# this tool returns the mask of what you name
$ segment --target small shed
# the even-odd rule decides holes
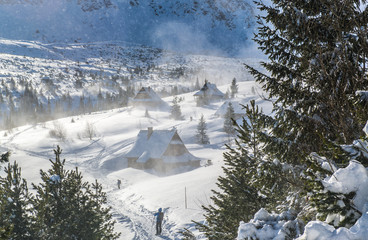
[[[165,173],[180,167],[185,167],[196,168],[200,166],[201,159],[192,155],[185,146],[176,129],[168,130],[154,130],[151,126],[146,130],[141,130],[138,134],[136,141],[132,148],[125,156],[128,160],[128,167],[140,169],[153,169],[159,172]]]
[[[154,90],[150,87],[142,87],[139,91],[131,101],[131,104],[136,107],[155,108],[163,108],[168,106],[168,104],[162,100]]]
[[[225,95],[225,94],[220,91],[217,87],[216,84],[213,84],[209,82],[206,80],[204,85],[203,86],[199,91],[194,94],[194,97],[199,101],[203,102],[205,104],[214,101],[218,101],[224,99]]]

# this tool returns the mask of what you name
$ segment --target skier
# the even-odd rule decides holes
[[[162,231],[162,223],[164,215],[163,211],[162,213],[162,208],[160,208],[159,207],[158,212],[157,212],[153,215],[156,216],[156,235],[160,235]]]
[[[117,181],[118,189],[120,189],[121,181],[119,178]]]

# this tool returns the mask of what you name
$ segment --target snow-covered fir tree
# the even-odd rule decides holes
[[[209,138],[207,134],[207,124],[204,118],[203,114],[202,114],[199,122],[197,126],[197,132],[196,137],[197,143],[202,144],[210,144],[210,142]]]
[[[318,172],[326,174],[321,165],[315,164],[310,165],[309,169],[315,180],[315,184],[309,183],[309,189],[304,189],[304,183],[301,177],[308,161],[313,153],[331,160],[337,166],[347,166],[346,154],[338,149],[347,144],[351,144],[363,135],[362,129],[366,119],[362,119],[360,111],[368,112],[368,104],[362,105],[357,94],[358,90],[367,90],[368,84],[366,66],[368,49],[366,7],[359,0],[347,1],[334,1],[330,0],[318,1],[272,1],[272,5],[268,6],[261,1],[256,2],[265,15],[259,17],[260,28],[254,39],[270,60],[261,64],[270,74],[264,74],[248,66],[248,68],[274,101],[274,117],[270,120],[272,128],[268,131],[264,149],[265,153],[281,163],[291,171],[290,177],[286,183],[293,189],[291,198],[290,192],[285,191],[284,196],[285,202],[289,202],[288,206],[298,210],[303,215],[312,208],[307,205],[299,204],[309,200],[310,195],[316,196],[323,191],[318,183],[321,179]],[[315,201],[315,207],[323,212],[335,204],[352,201],[354,194],[337,197],[333,194],[329,194],[324,201]],[[350,211],[354,206],[348,206],[340,211],[342,217],[350,218]],[[364,164],[368,164],[367,159],[360,159]],[[338,224],[351,224],[350,220]]]
[[[227,110],[224,117],[224,123],[223,128],[225,132],[229,135],[234,135],[235,133],[234,123],[233,123],[235,115],[234,110],[234,109],[231,102],[229,102],[228,105]]]
[[[178,97],[174,97],[173,99],[170,114],[171,112],[171,118],[175,119],[176,120],[183,120],[183,118],[180,105],[179,104],[179,99]]]
[[[366,63],[367,59],[366,53],[368,50],[366,28],[367,20],[358,0],[348,1],[334,1],[328,0],[316,2],[292,1],[281,0],[283,1],[273,1],[273,6],[267,6],[260,1],[258,2],[259,8],[265,12],[265,16],[258,19],[261,24],[258,32],[255,36],[255,40],[268,57],[270,61],[261,64],[271,73],[266,75],[248,66],[254,76],[275,101],[275,117],[278,121],[276,126],[280,133],[287,133],[288,139],[294,141],[290,149],[295,149],[296,156],[308,154],[313,151],[319,151],[323,145],[320,136],[341,143],[350,143],[362,134],[362,122],[357,119],[354,99],[357,90],[367,89]]]
[[[97,181],[91,184],[83,181],[82,176],[78,169],[72,170],[64,170],[65,160],[60,160],[61,150],[59,146],[54,150],[55,156],[55,161],[50,160],[52,166],[47,172],[40,170],[42,182],[38,185],[32,184],[37,192],[33,204],[36,218],[35,229],[37,239],[117,239],[120,234],[114,233],[114,222],[110,213],[110,208],[104,206],[107,202],[106,194],[102,190],[102,186]]]
[[[195,86],[194,85],[194,90],[200,90],[201,87],[200,86],[199,81],[197,76]]]
[[[1,154],[0,160],[0,164],[5,163],[8,162],[9,162],[9,160],[10,152],[6,152],[6,153]],[[1,169],[1,165],[0,165],[0,169]]]
[[[0,233],[0,239],[10,239],[21,240],[34,239],[32,225],[33,227],[33,217],[30,205],[32,198],[28,190],[27,184],[26,180],[21,178],[21,170],[16,162],[12,164],[9,163],[5,170],[5,176],[0,178],[0,221],[0,225],[4,229],[4,233]],[[7,238],[4,238],[6,234]]]
[[[231,98],[234,98],[235,96],[238,92],[238,86],[236,78],[233,78],[230,88],[231,90]]]
[[[260,208],[273,209],[283,200],[283,191],[287,191],[287,186],[282,182],[284,181],[282,167],[279,163],[274,161],[264,154],[263,149],[263,135],[262,133],[265,129],[265,121],[267,117],[258,108],[255,104],[255,101],[251,101],[250,105],[245,106],[246,115],[241,125],[236,125],[237,137],[234,147],[227,146],[228,151],[224,153],[224,158],[225,166],[223,167],[224,175],[218,178],[217,185],[221,191],[213,191],[214,195],[211,197],[213,204],[202,207],[205,211],[206,224],[197,223],[197,227],[210,239],[235,239],[237,230],[240,221],[248,222]]]
[[[325,187],[324,183],[326,179],[331,178],[333,174],[337,169],[336,165],[334,161],[318,155],[314,153],[307,158],[307,164],[308,168],[304,171],[303,178],[305,183],[304,188],[308,198],[307,204],[304,208],[304,213],[300,214],[301,218],[306,221],[313,220],[318,220],[325,221],[335,227],[345,226],[346,227],[351,227],[362,214],[362,213],[354,204],[353,200],[357,194],[354,191],[346,193],[335,192],[331,191]]]

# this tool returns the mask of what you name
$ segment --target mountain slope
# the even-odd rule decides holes
[[[150,1],[132,0],[75,0],[23,1],[9,0],[0,2],[0,37],[15,39],[40,40],[46,42],[89,42],[115,40],[133,42],[161,48],[179,51],[202,53],[208,52],[226,55],[237,55],[241,49],[249,45],[255,23],[253,1],[227,0],[207,1],[188,0],[172,1],[154,0]]]
[[[60,43],[44,44],[40,42],[0,39],[0,48],[3,52],[0,56],[0,82],[1,90],[0,107],[1,111],[0,122],[4,124],[10,112],[16,113],[17,119],[27,119],[19,111],[27,111],[31,119],[35,119],[34,113],[44,111],[46,106],[50,108],[49,112],[56,111],[56,106],[62,107],[58,112],[69,112],[63,116],[75,113],[82,103],[96,106],[100,98],[108,99],[113,98],[114,106],[119,106],[126,103],[128,97],[132,97],[141,86],[151,86],[160,94],[169,95],[173,92],[186,92],[191,91],[196,83],[202,84],[205,79],[218,84],[227,84],[235,77],[240,81],[251,80],[251,77],[244,67],[244,62],[259,68],[257,59],[244,59],[217,57],[202,55],[185,55],[135,44],[130,44],[123,42],[114,42],[78,43],[68,44]],[[82,111],[94,111],[86,109]]]

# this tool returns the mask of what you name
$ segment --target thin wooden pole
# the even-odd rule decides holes
[[[187,209],[187,191],[185,186],[185,209]]]

